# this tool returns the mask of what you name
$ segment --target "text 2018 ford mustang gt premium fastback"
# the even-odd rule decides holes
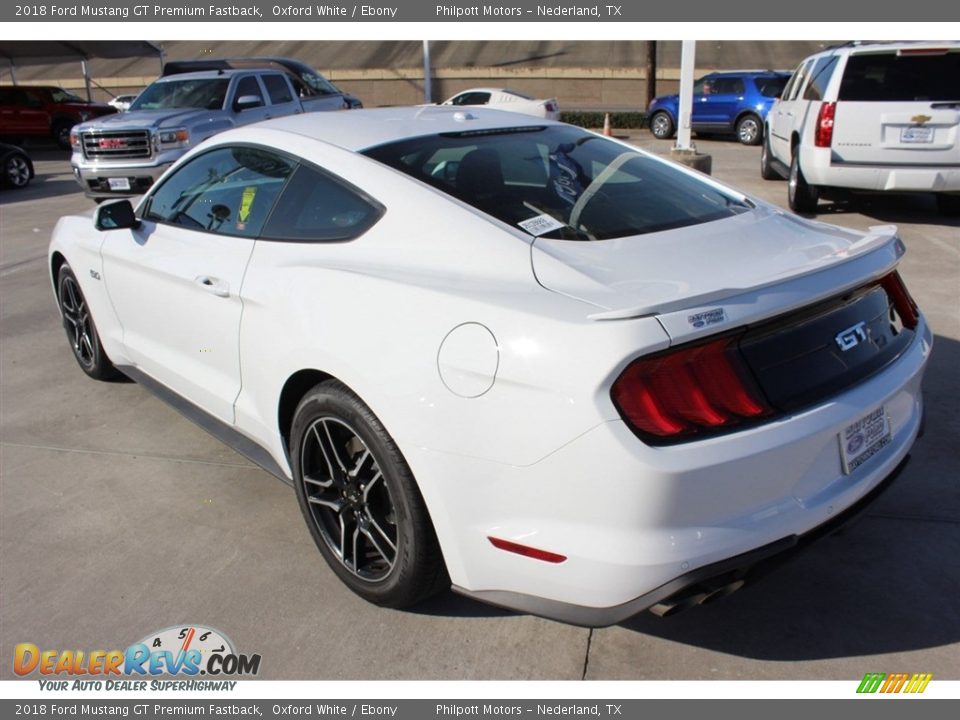
[[[741,585],[748,569],[833,527],[882,491],[904,461],[922,423],[921,379],[933,336],[896,270],[905,248],[890,225],[862,233],[804,220],[629,146],[567,125],[486,110],[428,107],[289,117],[222,133],[183,157],[133,209],[128,200],[104,204],[90,217],[61,218],[50,246],[50,272],[67,336],[82,370],[96,379],[121,371],[169,400],[210,431],[295,487],[300,507],[320,552],[343,582],[368,601],[406,607],[445,587],[488,602],[585,625],[611,624],[649,607],[661,613],[723,595]]]

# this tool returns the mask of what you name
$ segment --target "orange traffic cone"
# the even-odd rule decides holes
[[[605,136],[612,137],[611,121],[611,117],[610,113],[605,113],[603,129],[602,134]]]

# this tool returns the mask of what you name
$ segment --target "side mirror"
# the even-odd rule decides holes
[[[256,95],[245,95],[237,98],[234,103],[234,110],[239,112],[245,110],[261,106],[264,104],[262,98]]]
[[[136,218],[132,204],[126,199],[122,199],[105,203],[98,207],[94,216],[94,223],[96,228],[102,231],[120,229],[137,229],[140,225],[140,221]]]

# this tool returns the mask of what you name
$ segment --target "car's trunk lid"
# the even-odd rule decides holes
[[[656,315],[675,343],[745,324],[778,311],[793,309],[879,275],[895,265],[902,251],[893,226],[879,226],[862,233],[806,220],[763,205],[750,212],[722,220],[646,235],[599,241],[574,241],[537,238],[532,246],[532,267],[538,282],[546,288],[594,305],[593,320],[615,320]],[[859,260],[857,268],[824,272]]]

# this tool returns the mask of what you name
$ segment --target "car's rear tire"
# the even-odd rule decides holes
[[[17,153],[12,153],[3,162],[2,175],[0,182],[3,186],[16,189],[25,187],[29,184],[31,177],[30,167],[29,162]]]
[[[665,111],[657,111],[650,117],[650,131],[657,139],[668,139],[672,137],[675,131],[675,127],[673,119]]]
[[[952,217],[960,216],[960,194],[945,194],[941,193],[936,195],[936,200],[938,209],[941,214]]]
[[[118,372],[104,351],[90,311],[76,278],[68,264],[64,263],[59,270],[57,282],[57,291],[63,325],[78,365],[90,377],[99,380],[109,380],[118,376]]]
[[[769,138],[765,132],[762,145],[760,161],[760,173],[762,178],[766,180],[780,180],[784,179],[774,166],[769,145]]]
[[[763,140],[764,134],[762,122],[758,116],[748,112],[737,121],[735,130],[737,137],[741,144],[749,146],[756,146]]]
[[[71,122],[62,120],[55,123],[52,128],[52,136],[60,149],[71,149],[70,138],[70,132],[73,126]]]
[[[409,607],[450,586],[449,581],[429,515],[412,473],[395,442],[369,408],[345,386],[333,379],[316,385],[298,404],[292,424],[290,453],[298,502],[312,536],[327,563],[344,584],[357,594],[375,604],[396,608]]]
[[[796,148],[791,158],[790,173],[788,180],[788,200],[789,206],[794,212],[816,214],[819,198],[819,191],[817,187],[808,183],[800,167],[799,148]]]

